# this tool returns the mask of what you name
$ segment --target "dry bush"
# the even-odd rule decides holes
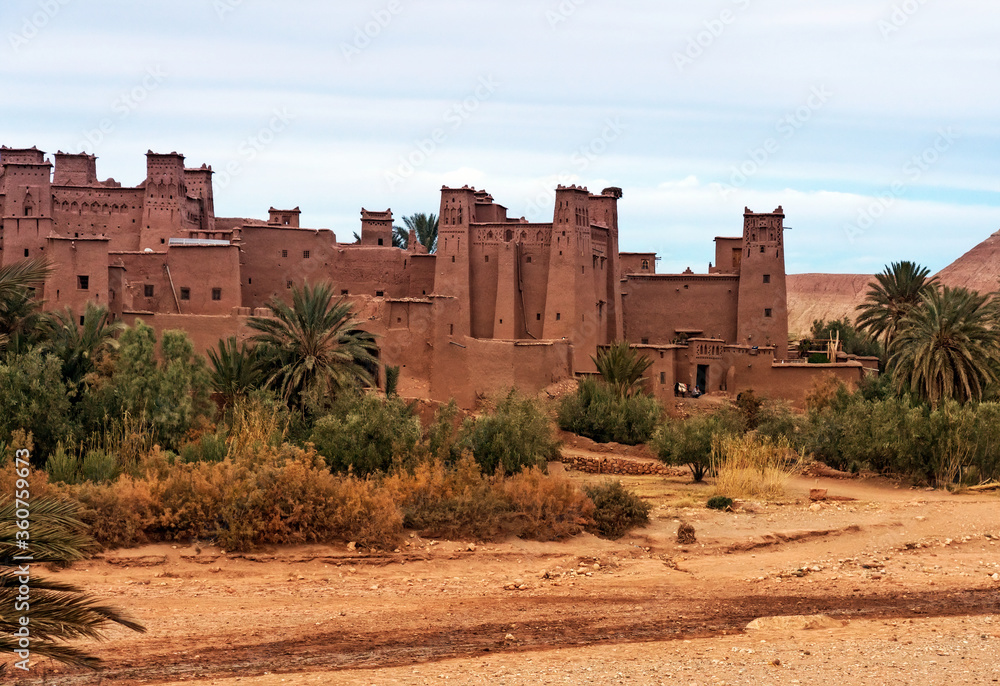
[[[273,402],[264,398],[252,397],[238,402],[231,408],[229,416],[229,428],[226,440],[229,457],[236,458],[252,454],[254,450],[264,446],[280,444],[287,434],[288,426],[287,416]]]
[[[402,509],[406,526],[439,538],[472,538],[480,540],[497,540],[514,535],[535,540],[554,540],[578,534],[592,521],[593,504],[569,479],[548,477],[538,468],[527,468],[515,476],[505,477],[501,475],[485,476],[472,456],[466,452],[452,468],[439,460],[427,461],[416,466],[412,473],[399,472],[386,479],[385,487],[390,490]]]
[[[585,526],[593,523],[594,503],[568,478],[547,476],[538,467],[523,470],[520,474],[500,482],[500,490],[511,504],[518,523],[517,536],[534,540],[549,541],[573,536],[582,532]]]
[[[148,542],[147,531],[154,522],[154,502],[149,482],[124,475],[113,482],[100,484],[89,482],[66,487],[67,494],[81,504],[79,518],[90,527],[90,535],[105,548],[130,547]]]
[[[490,479],[482,475],[479,465],[467,451],[450,469],[440,460],[427,461],[416,466],[412,473],[400,472],[387,478],[384,484],[402,508],[405,525],[439,538],[475,538],[481,540],[496,540],[512,534],[511,503],[494,489]]]
[[[778,498],[784,495],[785,484],[794,471],[799,459],[785,438],[776,441],[748,434],[740,437],[722,437],[714,442],[712,460],[713,470],[717,475],[715,493],[732,498]]]
[[[284,444],[278,448],[263,448],[251,460],[238,462],[234,469],[232,485],[223,494],[218,542],[227,549],[246,550],[259,543],[283,543],[328,542],[339,539],[353,541],[368,547],[389,547],[397,541],[402,529],[402,516],[390,493],[383,491],[375,483],[351,477],[336,477],[329,472],[322,456],[315,452]]]

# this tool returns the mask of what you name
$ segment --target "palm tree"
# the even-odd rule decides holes
[[[652,360],[642,356],[625,340],[603,349],[599,350],[597,356],[592,358],[602,378],[620,398],[630,397],[641,391],[641,384],[644,374],[652,364]]]
[[[101,604],[76,586],[36,576],[32,568],[30,572],[30,613],[24,613],[29,618],[30,652],[37,656],[48,657],[70,665],[96,668],[101,662],[81,648],[64,645],[64,641],[82,638],[101,639],[106,628],[115,623],[140,632],[145,632],[145,628],[114,607]],[[30,509],[31,533],[28,550],[34,564],[46,562],[62,563],[82,559],[85,553],[93,548],[93,541],[83,533],[84,525],[77,519],[75,503],[40,498],[32,500]],[[27,553],[20,546],[17,534],[22,531],[15,523],[15,502],[0,504],[0,605],[6,609],[0,616],[0,651],[10,654],[19,648],[16,632],[20,629],[19,615],[15,610],[15,603],[24,582],[19,562],[14,557]]]
[[[0,268],[0,349],[6,347],[13,338],[15,342],[31,337],[40,322],[38,317],[39,303],[35,301],[30,286],[43,282],[51,272],[51,268],[47,260],[40,257],[17,262]]]
[[[1000,367],[1000,333],[997,304],[990,297],[965,288],[933,288],[923,296],[920,306],[911,309],[901,321],[889,352],[889,366],[897,391],[909,389],[936,407],[945,399],[952,398],[959,401],[981,400],[987,386],[997,381]]]
[[[857,328],[866,332],[874,339],[882,338],[885,349],[888,349],[897,331],[900,322],[910,310],[921,302],[922,297],[932,290],[937,282],[936,278],[928,279],[929,269],[908,261],[893,262],[869,284],[870,290],[866,293],[865,302],[857,307],[858,315],[856,321]]]
[[[413,230],[416,234],[417,240],[426,247],[429,253],[434,253],[437,247],[438,229],[438,217],[434,214],[428,214],[418,213],[403,218],[406,228],[406,239],[401,247],[405,248],[408,241],[408,231]],[[399,233],[403,233],[403,229],[399,229]]]
[[[235,335],[225,339],[219,339],[218,350],[209,349],[208,354],[212,367],[211,379],[213,390],[223,397],[226,406],[232,405],[236,399],[246,396],[249,392],[264,386],[267,378],[264,358],[261,354],[261,349],[255,346],[248,346],[245,341],[238,343]]]
[[[275,367],[266,382],[277,388],[287,400],[303,407],[306,400],[318,401],[342,388],[357,384],[371,386],[375,383],[370,369],[376,369],[378,350],[372,335],[356,328],[352,305],[342,297],[334,303],[332,284],[325,283],[314,286],[307,285],[293,289],[291,306],[276,297],[269,303],[275,317],[251,317],[249,327],[258,332],[251,340],[264,347],[262,352]]]
[[[111,322],[108,308],[88,302],[81,322],[78,326],[76,314],[69,308],[50,314],[44,327],[47,337],[46,347],[63,361],[63,376],[69,382],[75,385],[83,381],[84,377],[95,369],[97,359],[103,354],[119,348],[119,342],[115,336],[125,328],[123,322]]]

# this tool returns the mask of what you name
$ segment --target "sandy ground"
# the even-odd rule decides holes
[[[247,555],[227,554],[209,545],[160,545],[108,553],[58,574],[133,612],[150,630],[144,636],[116,628],[95,650],[107,663],[97,675],[39,662],[21,685],[141,684],[251,685],[468,683],[473,684],[831,684],[988,684],[1000,681],[1000,499],[995,494],[959,495],[911,489],[880,481],[794,480],[783,503],[749,503],[738,512],[718,512],[691,506],[706,487],[687,485],[682,478],[623,477],[622,481],[657,504],[650,526],[615,543],[586,535],[561,543],[434,541],[409,533],[397,552],[349,551],[346,546],[278,548]],[[858,500],[810,506],[807,490],[818,487]],[[681,518],[694,524],[699,542],[681,547],[674,538]],[[819,618],[764,620],[762,629],[745,628],[757,618],[815,615]],[[570,473],[575,480],[590,481],[601,477]]]

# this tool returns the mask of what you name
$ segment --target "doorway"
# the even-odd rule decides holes
[[[708,389],[708,377],[709,369],[708,365],[698,365],[697,367],[696,386],[701,393],[706,393]]]

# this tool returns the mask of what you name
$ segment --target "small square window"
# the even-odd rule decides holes
[[[308,250],[304,250],[303,253],[303,258],[305,259],[309,259],[310,257],[310,251]]]
[[[765,284],[769,284],[770,282],[770,275],[768,274],[764,274],[763,277],[763,283]]]
[[[154,297],[154,284],[144,284],[144,297],[149,298]]]
[[[768,318],[772,317],[772,309],[770,308],[765,308],[764,313],[764,317]]]
[[[384,239],[380,238],[376,241],[379,246],[383,246],[384,244]]]
[[[281,251],[281,255],[283,258],[287,258],[288,256],[288,252],[287,250],[283,250]]]
[[[222,297],[222,288],[212,288],[212,301],[221,301]]]
[[[647,338],[642,338],[641,340],[641,344],[645,345],[649,344],[649,339]]]
[[[85,275],[78,275],[78,289],[83,290],[89,290],[89,276]]]
[[[541,319],[541,313],[536,313],[536,321],[540,321]]]
[[[166,243],[166,240],[163,238],[160,239],[161,245]]]
[[[290,281],[286,281],[286,289],[291,289],[293,285],[293,282],[289,280]]]
[[[556,319],[557,321],[561,320],[561,313],[556,313]]]
[[[190,288],[186,287],[180,287],[180,300],[185,301],[190,300]]]
[[[376,291],[375,295],[377,296],[375,297],[383,297],[384,295],[384,291],[379,290],[381,291]]]
[[[345,296],[349,294],[349,290],[347,289],[342,289],[341,291],[341,295]]]
[[[527,256],[526,258],[526,262],[528,263],[532,263],[532,256]]]

